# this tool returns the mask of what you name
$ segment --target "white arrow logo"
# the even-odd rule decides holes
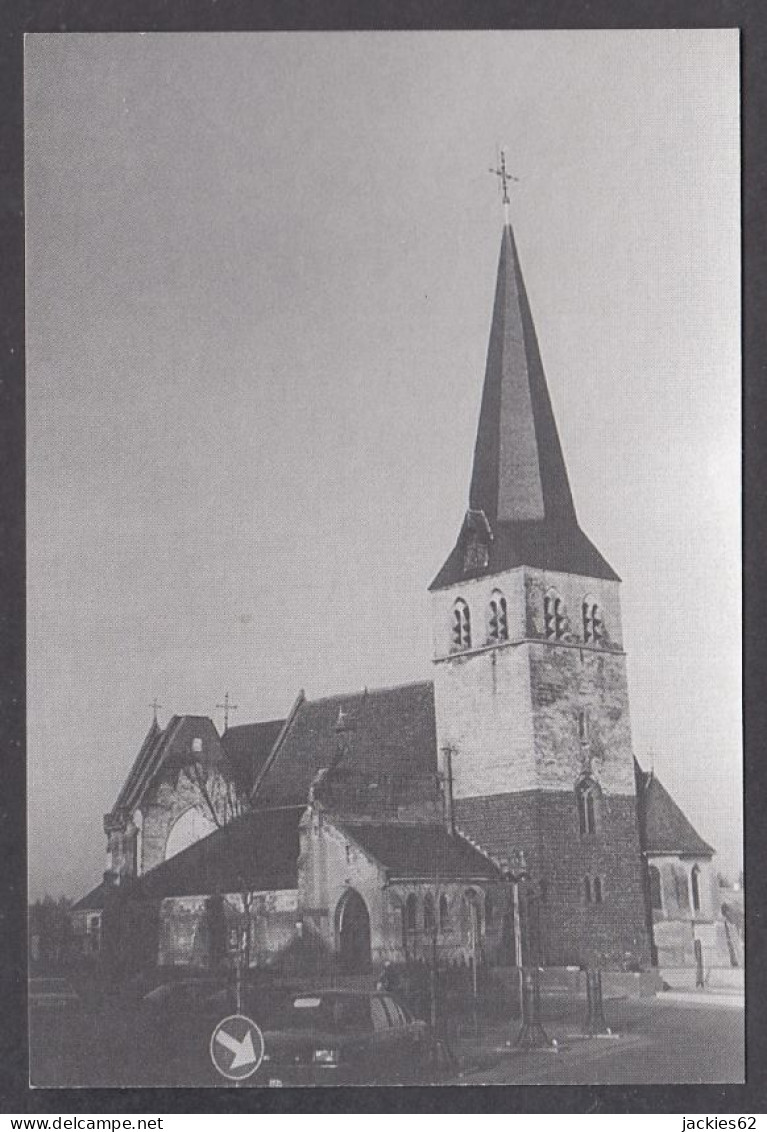
[[[251,1031],[249,1029],[242,1040],[238,1040],[226,1031],[222,1029],[216,1033],[215,1040],[235,1055],[230,1065],[230,1069],[236,1069],[256,1061],[256,1054],[254,1049]]]
[[[260,1065],[264,1055],[264,1039],[258,1025],[251,1019],[244,1015],[237,1014],[226,1017],[216,1026],[211,1036],[209,1050],[211,1058],[216,1069],[222,1076],[235,1081],[242,1080],[253,1075]],[[221,1054],[223,1049],[234,1056],[227,1065],[229,1059]],[[243,1034],[244,1030],[244,1036],[240,1038],[235,1034]]]

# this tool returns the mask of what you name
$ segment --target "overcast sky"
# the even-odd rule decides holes
[[[105,841],[101,825],[143,739],[158,695],[162,723],[174,712],[212,714],[228,688],[239,707],[235,723],[285,715],[300,686],[311,696],[429,677],[431,644],[427,586],[452,547],[466,507],[503,215],[490,167],[500,142],[515,175],[512,220],[581,524],[621,577],[635,752],[658,773],[732,875],[741,863],[740,593],[740,383],[738,33],[734,30],[489,33],[36,35],[27,37],[29,763],[30,893],[79,896],[102,878]]]

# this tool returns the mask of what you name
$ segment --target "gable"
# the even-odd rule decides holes
[[[217,766],[221,761],[223,752],[217,731],[208,716],[173,716],[164,730],[153,722],[113,807],[112,813],[124,812],[129,813],[139,806],[144,794],[163,767],[176,772],[193,760],[204,766]]]

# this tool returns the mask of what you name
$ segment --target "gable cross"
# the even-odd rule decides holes
[[[228,730],[229,715],[230,711],[234,711],[238,710],[238,705],[231,703],[229,694],[227,690],[224,699],[224,703],[215,705],[217,710],[224,710],[224,731]]]
[[[153,710],[153,720],[156,725],[158,722],[158,717],[157,713],[159,708],[163,707],[158,701],[156,696],[149,705]]]

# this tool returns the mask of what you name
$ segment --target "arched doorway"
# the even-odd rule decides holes
[[[370,920],[365,901],[355,889],[349,889],[340,900],[336,910],[336,927],[337,949],[342,969],[349,974],[368,970],[371,962]]]

